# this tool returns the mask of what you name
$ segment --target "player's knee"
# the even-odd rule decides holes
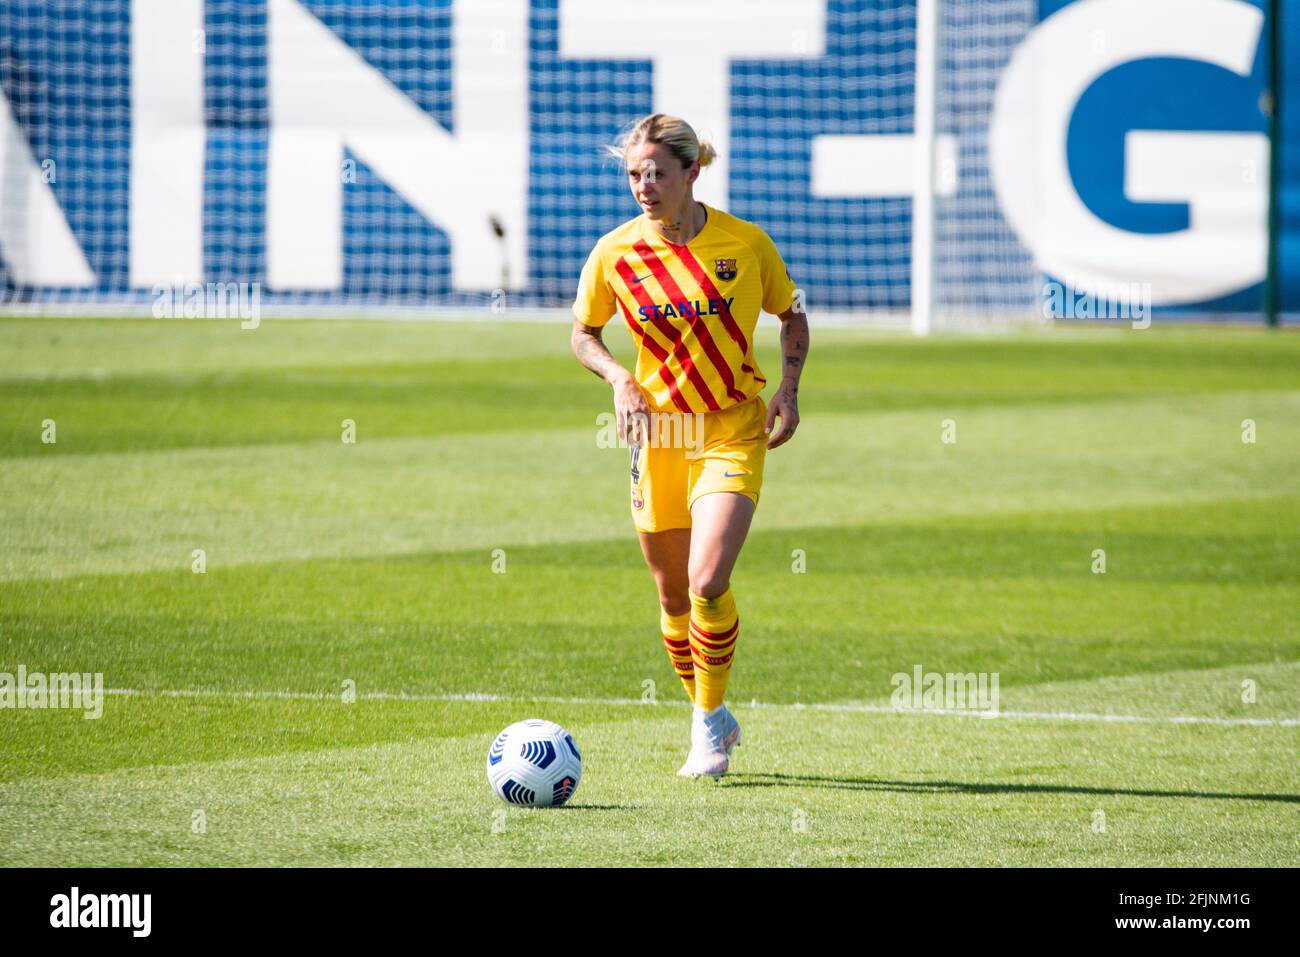
[[[668,614],[676,617],[690,612],[691,606],[688,593],[681,593],[665,594],[661,593],[660,602],[662,609]]]
[[[690,591],[694,594],[707,599],[715,598],[723,594],[729,586],[729,579],[716,568],[706,568],[691,574],[690,581]]]
[[[688,576],[679,573],[671,574],[661,570],[656,570],[655,581],[661,606],[665,612],[674,616],[683,614],[689,611],[691,606],[689,592]]]

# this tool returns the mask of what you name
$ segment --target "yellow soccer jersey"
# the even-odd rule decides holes
[[[754,357],[754,332],[760,309],[776,315],[789,309],[796,288],[772,240],[760,227],[705,204],[707,219],[699,234],[683,246],[662,239],[644,214],[609,232],[597,242],[582,271],[573,310],[577,319],[590,326],[602,326],[618,311],[622,313],[638,347],[635,377],[662,411],[705,412],[728,408],[758,395],[766,382]]]

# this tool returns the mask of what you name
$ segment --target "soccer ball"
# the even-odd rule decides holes
[[[549,807],[563,805],[575,791],[582,773],[582,759],[574,740],[564,728],[550,721],[532,719],[511,724],[497,736],[488,750],[486,767],[488,780],[495,793],[509,804],[527,807]]]

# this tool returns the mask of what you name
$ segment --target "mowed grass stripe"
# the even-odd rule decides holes
[[[54,458],[77,454],[212,447],[245,448],[339,437],[345,419],[357,423],[359,434],[367,439],[478,434],[527,428],[533,430],[574,429],[595,422],[594,408],[604,399],[598,384],[573,361],[499,358],[436,363],[312,369],[292,368],[260,373],[219,372],[92,377],[4,383],[0,391],[0,458]],[[48,419],[58,424],[57,444],[41,443],[42,423]]]
[[[14,345],[0,352],[0,457],[50,457],[89,452],[271,444],[336,436],[342,419],[353,419],[370,439],[582,426],[609,403],[608,389],[576,365],[563,326],[511,323],[327,323],[271,322],[250,332],[233,323],[140,321],[21,320],[0,318],[0,342]],[[805,413],[1084,402],[1110,398],[1295,388],[1300,355],[1300,335],[1264,336],[1241,330],[1161,330],[1144,334],[1101,331],[1089,337],[1054,338],[1037,335],[923,341],[839,329],[815,330],[818,357],[803,397]],[[759,363],[777,368],[775,324],[759,327]],[[627,331],[613,323],[607,337],[616,355],[629,364],[633,357]],[[51,446],[40,441],[43,421],[58,422],[60,440]]]
[[[196,374],[338,368],[360,365],[427,365],[438,361],[489,360],[568,355],[567,329],[498,321],[428,322],[353,320],[310,321],[267,319],[254,330],[241,329],[238,322],[104,318],[0,316],[0,381],[76,377],[99,379],[117,376]]]
[[[149,691],[117,689],[109,691],[101,718],[89,722],[75,712],[15,712],[15,722],[41,731],[39,748],[14,754],[0,765],[0,779],[38,778],[171,764],[182,754],[189,761],[212,761],[244,756],[290,753],[312,748],[457,735],[471,728],[491,739],[503,708],[524,706],[528,713],[591,720],[590,708],[607,709],[621,721],[659,720],[659,709],[666,709],[680,731],[688,704],[684,697],[657,701],[536,696],[430,695],[362,691],[350,705],[340,695],[267,690]],[[1110,721],[1175,725],[1218,724],[1243,728],[1271,727],[1290,734],[1298,721],[1279,712],[1279,701],[1295,701],[1300,687],[1300,665],[1254,664],[1236,668],[1172,672],[1006,689],[1002,702],[1005,718],[1056,721]],[[893,710],[887,703],[819,702],[803,704],[733,701],[733,708],[745,719],[771,709],[802,712],[811,728],[824,712],[859,714],[865,723],[886,716],[921,720],[955,716]],[[1263,692],[1257,705],[1242,706],[1239,694],[1241,675],[1253,675]],[[1036,705],[1057,709],[1051,713],[1022,710]],[[1081,706],[1098,709],[1091,712],[1070,711]]]
[[[1296,513],[1296,502],[1273,500],[1240,509],[1241,535],[1187,534],[1128,538],[1121,533],[1128,511],[1077,515],[1084,532],[1040,536],[1030,522],[970,518],[964,527],[810,528],[752,533],[733,585],[744,612],[744,640],[732,682],[736,695],[774,701],[852,700],[887,696],[890,676],[921,664],[931,671],[1000,672],[1002,686],[1300,658],[1300,587],[1285,536],[1245,531]],[[204,576],[185,571],[0,584],[0,664],[52,671],[103,671],[110,686],[146,688],[264,688],[333,693],[349,678],[362,690],[520,695],[640,696],[646,678],[658,683],[663,694],[678,693],[659,640],[656,596],[633,541],[609,541],[508,549],[504,574],[495,574],[491,554],[459,551],[395,558],[358,558],[212,568]],[[1095,575],[1087,527],[1111,530],[1107,574]],[[1195,507],[1162,511],[1167,527],[1193,529],[1214,523]],[[794,572],[796,549],[803,553],[803,572]]]
[[[1062,711],[1029,711],[988,704],[976,698],[975,674],[952,676],[958,679],[969,679],[970,696],[946,708],[941,699],[934,705],[916,704],[906,694],[897,705],[822,702],[785,704],[751,701],[749,708],[783,708],[880,714],[904,713],[917,716],[958,717],[986,720],[1011,719],[1190,725],[1203,724],[1228,726],[1275,727],[1300,727],[1300,718],[1280,717],[1222,717],[1210,715],[1136,715],[1117,713]],[[541,696],[523,697],[472,692],[441,694],[425,694],[401,692],[373,692],[355,695],[253,690],[233,691],[190,689],[152,689],[105,688],[101,693],[106,697],[255,699],[276,699],[352,703],[356,701],[481,702],[548,705],[557,704],[603,707],[610,706],[646,705],[687,708],[692,704],[686,700],[672,700],[616,698],[584,698],[568,696]],[[1255,671],[1276,667],[1271,664],[1243,670]]]
[[[507,810],[488,794],[482,766],[491,729],[448,737],[422,734],[416,716],[405,740],[340,745],[267,756],[235,757],[0,784],[0,840],[7,864],[196,865],[595,864],[904,864],[1295,865],[1299,848],[1291,822],[1299,798],[1284,768],[1295,743],[1290,736],[1263,729],[1049,724],[950,721],[770,710],[740,711],[748,737],[732,774],[719,783],[681,781],[673,773],[686,745],[682,714],[630,709],[633,719],[594,721],[586,710],[557,707],[550,714],[572,730],[584,751],[585,777],[571,806],[554,812]],[[518,717],[512,705],[470,707],[488,729]],[[265,703],[261,727],[277,720],[305,728],[303,715],[286,715],[284,704]],[[159,721],[186,723],[150,701]],[[1100,810],[1106,831],[1093,830]]]
[[[301,444],[12,460],[0,474],[0,517],[6,528],[0,580],[188,566],[191,550],[204,547],[214,563],[241,563],[336,555],[395,554],[453,547],[480,548],[628,536],[626,450],[599,447],[594,415],[590,430],[527,431],[424,439],[365,439],[352,446],[336,440]],[[964,411],[955,421],[957,443],[942,443],[943,418],[929,412],[841,413],[805,418],[798,441],[773,453],[769,462],[758,528],[932,520],[957,515],[1106,507],[1275,495],[1291,491],[1300,462],[1300,393],[1231,393],[1222,395]],[[1239,421],[1254,417],[1262,434],[1255,446],[1241,443]]]

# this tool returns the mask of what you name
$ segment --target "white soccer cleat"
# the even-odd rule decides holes
[[[693,747],[686,761],[676,774],[687,779],[705,777],[719,778],[727,772],[729,764],[729,759],[725,750],[713,751],[701,751]]]
[[[737,720],[724,703],[722,706],[726,719],[723,732],[723,745],[729,759],[734,748],[741,744],[741,730]]]
[[[678,776],[690,778],[707,777],[719,778],[728,771],[730,750],[739,742],[740,732],[739,725],[723,705],[710,714],[697,707],[693,712],[692,727],[692,747],[687,759],[678,772]]]

